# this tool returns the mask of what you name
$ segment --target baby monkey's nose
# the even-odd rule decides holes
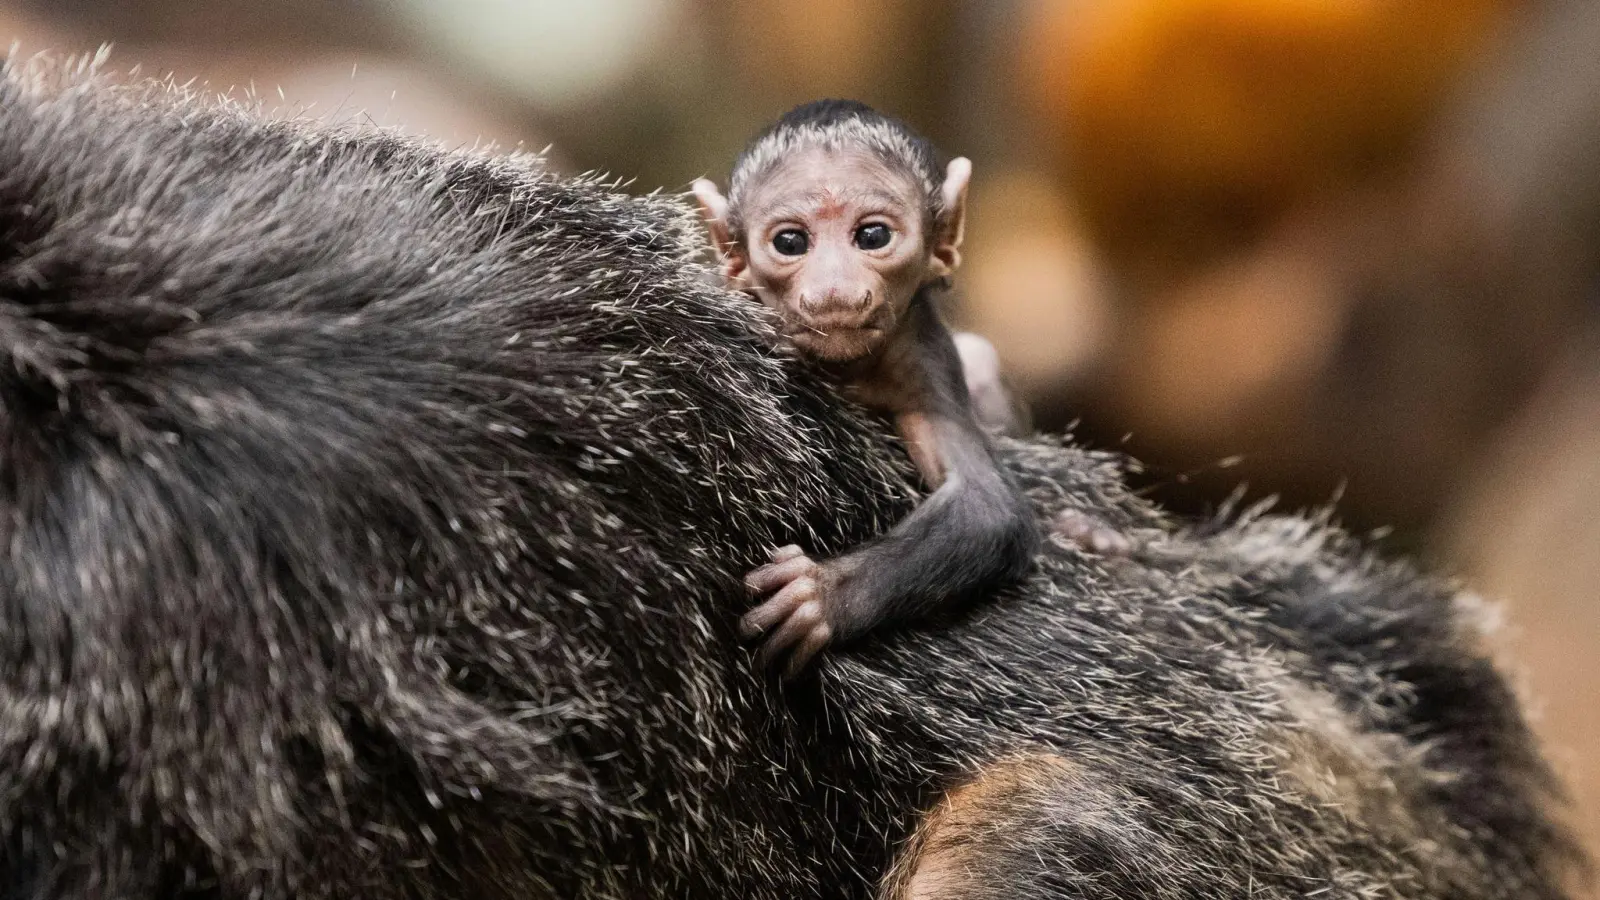
[[[824,291],[800,292],[798,299],[800,308],[809,313],[822,313],[846,310],[853,312],[865,311],[871,307],[874,295],[871,289],[858,290],[846,288],[830,287]]]
[[[870,308],[873,298],[873,293],[871,289],[854,289],[848,288],[833,288],[828,292],[827,305],[835,308],[862,311]]]

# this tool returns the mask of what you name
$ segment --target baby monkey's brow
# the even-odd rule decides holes
[[[808,191],[800,195],[778,196],[766,203],[757,205],[754,218],[767,219],[805,219],[819,210],[837,205],[851,205],[867,207],[876,214],[897,214],[905,212],[908,203],[926,207],[926,199],[913,195],[900,195],[872,186],[846,184],[837,189],[824,189]]]

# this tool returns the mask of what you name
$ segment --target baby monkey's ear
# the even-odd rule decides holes
[[[967,193],[972,171],[971,161],[963,156],[950,161],[941,190],[943,214],[935,226],[936,230],[932,238],[930,267],[933,275],[948,282],[962,263],[960,249],[964,236],[964,224]]]
[[[713,182],[704,177],[693,182],[692,189],[707,227],[725,278],[732,283],[742,276],[747,266],[747,261],[743,249],[734,241],[728,222],[729,203]]]

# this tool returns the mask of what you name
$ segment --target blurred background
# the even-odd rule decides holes
[[[1182,513],[1213,511],[1241,485],[1248,500],[1277,494],[1286,509],[1336,502],[1341,520],[1393,553],[1414,553],[1507,606],[1503,646],[1577,803],[1575,817],[1600,853],[1600,380],[1600,4],[1518,0],[803,0],[0,0],[0,31],[25,53],[114,47],[109,68],[195,81],[310,117],[369,121],[492,152],[551,145],[556,168],[634,176],[634,190],[681,190],[703,173],[724,182],[735,153],[757,129],[794,104],[823,96],[853,96],[907,119],[947,150],[975,160],[967,264],[950,316],[993,340],[1041,425],[1142,459],[1141,488]]]

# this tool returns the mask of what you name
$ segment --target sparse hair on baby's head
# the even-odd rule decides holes
[[[887,164],[902,170],[920,186],[926,199],[926,209],[931,221],[939,221],[945,213],[941,189],[943,180],[942,161],[932,143],[899,120],[883,114],[856,100],[822,99],[793,108],[752,140],[736,159],[730,181],[728,199],[734,231],[742,230],[739,215],[745,195],[780,163],[797,152],[816,147],[832,152],[854,149],[866,150]]]

